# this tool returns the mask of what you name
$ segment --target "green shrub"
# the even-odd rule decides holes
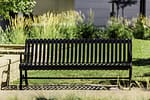
[[[150,40],[150,17],[146,18],[144,19],[146,19],[145,22],[144,29],[145,27],[144,34],[144,39]]]
[[[144,39],[149,40],[150,40],[150,27],[145,28],[145,29],[144,33],[145,31],[144,35]]]
[[[108,22],[108,24],[106,28],[106,34],[107,34],[109,38],[132,38],[133,36],[132,31],[129,27],[129,23],[128,20],[120,18],[119,19],[113,18],[111,18]]]
[[[134,20],[137,20],[132,23],[134,24],[132,28],[133,30],[133,34],[135,38],[140,39],[150,39],[150,18],[142,17],[140,17]]]
[[[95,25],[91,23],[81,23],[80,25],[79,23],[77,30],[77,34],[78,38],[108,38],[107,34],[105,32],[105,28],[93,26]]]
[[[94,33],[96,29],[95,28],[93,24],[89,23],[82,23],[78,25],[78,29],[77,33],[80,38],[93,38]]]
[[[20,12],[25,13],[23,14],[28,14],[32,13],[34,7],[36,3],[36,1],[34,0],[0,0],[0,7],[1,7],[0,11],[0,15],[4,16],[7,20],[8,19],[11,17],[8,15],[11,15],[10,12],[16,14]]]
[[[9,37],[8,39],[9,35],[8,37],[9,33],[8,29],[4,31],[0,26],[0,42],[1,44],[8,43],[9,43]]]
[[[139,39],[143,39],[144,37],[144,29],[145,31],[144,27],[144,23],[143,23],[141,18],[137,19],[137,21],[135,23],[134,27],[132,28],[133,30],[133,34],[135,38]]]

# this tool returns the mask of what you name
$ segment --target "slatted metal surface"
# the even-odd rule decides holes
[[[53,40],[48,39],[42,40],[33,39],[33,40],[30,39],[26,41],[26,44],[25,49],[26,47],[25,54],[25,61],[23,64],[26,66],[30,66],[31,70],[33,67],[34,71],[36,68],[34,69],[34,65],[43,68],[41,67],[45,66],[51,69],[55,68],[54,69],[56,70],[55,66],[59,66],[61,70],[62,67],[60,66],[83,66],[89,65],[102,66],[126,66],[130,66],[127,64],[130,64],[132,59],[131,48],[131,40],[117,40],[109,39],[111,40],[97,39],[59,39]],[[76,70],[76,67],[71,68],[71,69],[75,68]],[[82,68],[83,67],[79,68],[81,70]],[[51,65],[53,66],[48,66]]]
[[[22,79],[25,79],[26,83],[27,84],[28,84],[27,79],[28,79],[27,74],[27,70],[129,70],[129,78],[131,82],[132,70],[132,41],[129,39],[30,39],[26,40],[24,57],[24,61],[21,55],[20,66],[20,84],[22,84]],[[22,70],[25,70],[25,74],[23,78],[22,74]],[[49,77],[47,76],[47,78],[51,78]],[[30,79],[32,79],[31,76]],[[44,79],[46,79],[45,76]]]

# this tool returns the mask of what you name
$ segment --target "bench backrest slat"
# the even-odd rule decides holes
[[[35,59],[34,64],[38,63],[37,62],[37,58],[38,54],[37,56],[38,52],[38,41],[33,42],[35,43],[35,50],[34,55]]]
[[[95,62],[93,63],[97,63],[97,58],[98,50],[96,48],[97,48],[97,44],[98,42],[96,38],[95,42],[95,49],[94,53],[95,57],[94,60]]]
[[[54,39],[53,41],[52,39],[51,43],[50,47],[51,45],[50,51],[51,49],[51,52],[50,59],[51,57],[50,62],[52,65],[53,61],[53,55],[54,49],[53,51],[54,47]]]
[[[80,40],[81,43],[78,43],[78,54],[77,59],[78,57],[78,63],[81,63],[81,51],[82,53],[81,48],[81,44],[82,42]]]
[[[46,64],[48,65],[49,64],[50,56],[50,40],[48,38],[47,43],[47,57]]]
[[[94,57],[93,52],[93,40],[91,40],[90,43],[90,49],[91,47],[90,52],[90,63],[93,63],[93,55]]]
[[[106,54],[105,51],[106,53],[105,49],[105,45],[106,43],[104,39],[103,42],[104,40],[103,45],[103,60],[102,58],[104,64],[105,62],[105,57],[106,59],[105,54]]]
[[[123,44],[124,42],[123,47],[123,62],[127,61],[126,60],[126,44],[124,39]]]
[[[87,51],[86,62],[87,64],[89,61],[89,41],[87,41],[87,48],[86,46]]]
[[[55,44],[55,50],[54,48],[55,52],[54,58],[55,57],[54,63],[57,63],[57,58],[58,60],[57,54],[58,56],[57,52],[58,48],[58,42],[57,44],[58,41],[56,39]]]
[[[112,41],[111,44],[111,63],[115,62],[114,61],[114,41]]]
[[[102,44],[100,43],[99,44],[99,63],[101,63],[102,54],[102,50],[101,47],[102,49]],[[100,40],[97,42],[102,42],[102,40]]]
[[[108,40],[107,45],[107,63],[111,62],[109,61],[110,57],[110,45]]]
[[[62,48],[63,53],[62,51],[63,55],[61,56],[63,57],[61,62],[64,63],[65,61],[65,41],[62,41],[63,49]]]
[[[58,56],[59,60],[58,58],[58,63],[61,63],[61,59],[62,51],[61,53],[62,47],[62,40],[60,40],[59,42],[58,40],[59,49],[58,53],[59,51],[59,58]]]
[[[26,63],[27,62],[31,61],[29,60],[30,58],[30,41],[27,41],[26,50],[27,51],[25,55],[26,55],[25,58]]]
[[[34,52],[34,41],[31,41],[31,48],[32,46],[31,51],[31,63],[32,63],[34,59],[33,58],[34,54],[33,50]]]
[[[132,45],[131,40],[128,40],[128,62],[132,62]]]
[[[117,46],[118,44],[119,43],[115,42],[115,63],[117,63],[118,53],[117,55],[118,51]]]
[[[45,65],[45,62],[47,50],[45,49],[47,49],[46,44],[47,44],[45,38],[43,44],[42,42],[43,48],[42,52],[43,51],[42,59],[43,57],[42,61],[42,64]]]
[[[41,59],[42,55],[41,57],[42,49],[42,40],[40,40],[39,43],[39,51],[38,55],[39,53],[39,59],[38,57],[39,60],[38,62],[40,66],[41,64]]]
[[[88,63],[128,63],[132,61],[132,47],[131,40],[119,40],[107,39],[109,40],[103,39],[54,39],[29,39],[26,41],[25,48],[25,63],[46,65],[51,64],[73,63],[77,63],[81,64]]]

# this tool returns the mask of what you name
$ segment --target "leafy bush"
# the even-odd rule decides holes
[[[77,34],[78,38],[106,38],[107,36],[105,33],[105,29],[100,27],[96,27],[94,24],[94,14],[92,10],[91,8],[89,11],[89,15],[86,21],[84,18],[84,16],[82,16],[84,20],[83,21],[82,23],[78,23],[77,30]]]
[[[90,23],[82,23],[78,25],[77,32],[78,38],[107,38],[108,37],[106,33],[105,35],[105,29],[103,28],[94,26],[94,24]]]
[[[87,23],[82,23],[78,25],[78,29],[77,33],[80,38],[93,38],[94,36],[93,37],[95,30],[96,32],[96,29],[93,24]]]
[[[139,39],[143,39],[144,37],[144,29],[145,31],[144,27],[144,23],[143,23],[141,18],[137,19],[133,28],[132,27],[133,31],[133,34],[135,38]]]
[[[119,19],[113,18],[111,18],[108,22],[108,24],[106,28],[106,34],[107,34],[109,38],[132,38],[133,36],[132,31],[129,27],[129,23],[128,20],[120,18]]]
[[[10,18],[9,14],[11,13],[9,12],[17,13],[21,12],[25,14],[29,14],[33,12],[32,11],[36,3],[35,0],[1,0],[0,3],[0,7],[1,7],[0,11],[0,15],[4,16],[6,18]]]
[[[150,39],[150,18],[142,17],[138,17],[140,18],[134,19],[136,21],[134,21],[132,29],[133,29],[133,34],[135,38],[140,39]]]

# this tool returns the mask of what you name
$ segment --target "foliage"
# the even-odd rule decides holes
[[[80,13],[79,13],[75,11],[65,11],[67,12],[55,13],[47,13],[43,15],[35,17],[33,17],[33,20],[29,18],[30,19],[27,19],[24,17],[15,16],[17,17],[13,19],[11,19],[11,27],[7,27],[9,28],[5,31],[1,31],[1,36],[0,38],[5,38],[0,40],[4,40],[1,43],[7,43],[8,42],[11,43],[24,43],[25,39],[28,38],[77,38],[77,28],[78,23],[82,23],[83,21],[82,17],[81,17]],[[4,39],[7,40],[7,42],[6,42],[5,42]]]
[[[34,7],[36,2],[34,1],[36,0],[0,0],[0,7],[1,7],[0,11],[0,15],[5,16],[3,17],[9,18],[9,13],[11,12],[16,13],[21,12],[25,14],[28,14],[32,12],[33,8]]]
[[[98,27],[94,26],[92,19],[94,17],[89,18],[89,21],[85,22],[83,15],[81,13],[74,11],[65,11],[67,12],[62,12],[58,13],[50,12],[40,16],[34,16],[32,20],[31,18],[26,19],[25,17],[21,17],[17,16],[13,19],[11,19],[11,26],[6,29],[5,31],[1,29],[0,30],[0,42],[3,43],[24,43],[25,39],[28,38],[134,38],[132,37],[143,39],[150,39],[150,18],[143,18],[143,17],[139,19],[135,18],[131,20],[129,20],[122,18],[111,18],[108,22],[107,26],[105,27]]]
[[[118,19],[114,18],[111,18],[108,22],[108,24],[106,28],[106,34],[108,34],[108,37],[111,38],[132,38],[132,31],[129,27],[129,25],[128,20],[122,18]]]
[[[137,20],[136,18],[132,28],[133,30],[133,34],[135,38],[140,39],[150,39],[150,18],[143,17],[139,17]]]
[[[138,39],[143,39],[144,35],[144,23],[143,23],[141,18],[137,19],[137,21],[135,23],[134,27],[131,29],[135,30],[133,32],[134,37]]]
[[[41,16],[35,17],[34,16],[34,21],[32,25],[29,27],[30,37],[35,38],[75,38],[77,37],[76,33],[77,27],[77,23],[82,22],[83,22],[83,20],[80,14],[81,13],[79,13],[75,11],[65,11],[67,12],[57,13],[48,13]]]
[[[77,33],[80,38],[92,38],[95,36],[93,36],[96,29],[93,24],[88,23],[90,24],[86,23],[82,23],[78,25],[78,29]]]
[[[142,17],[135,18],[128,20],[130,19],[120,18],[116,18],[112,17],[108,22],[106,29],[106,34],[107,34],[109,38],[133,38],[133,37],[137,39],[150,39],[150,18]]]
[[[94,24],[94,14],[92,10],[93,9],[90,9],[88,18],[89,19],[85,20],[83,15],[84,22],[80,23],[78,23],[77,30],[77,34],[78,38],[106,38],[106,36],[104,32],[104,28],[96,27]]]
[[[94,24],[90,23],[82,23],[78,25],[77,30],[77,34],[78,38],[107,38],[108,37],[106,33],[105,35],[105,29],[101,27],[96,27]]]
[[[0,41],[1,45],[3,43],[10,43],[8,42],[9,40],[8,36],[9,32],[10,31],[6,30],[4,31],[0,26]]]

